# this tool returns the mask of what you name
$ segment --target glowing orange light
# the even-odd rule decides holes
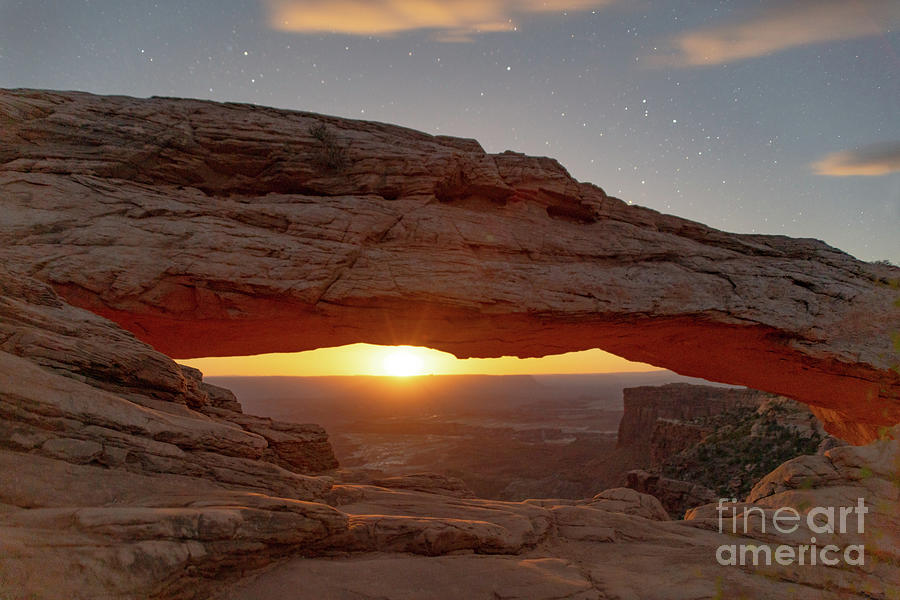
[[[407,377],[425,374],[425,362],[423,358],[416,354],[415,350],[411,349],[402,348],[391,352],[384,357],[383,362],[383,366],[384,374],[397,377]]]
[[[346,346],[325,348],[297,353],[264,354],[253,356],[219,357],[184,360],[178,362],[201,370],[207,376],[350,376],[355,375],[384,376],[487,374],[491,375],[619,372],[645,372],[659,369],[646,364],[632,362],[596,349],[538,358],[521,359],[512,357],[459,359],[448,353],[424,347],[402,346],[381,346],[358,343]]]

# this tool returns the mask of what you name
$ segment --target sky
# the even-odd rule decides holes
[[[428,348],[405,346],[379,346],[362,343],[333,348],[323,348],[306,352],[267,354],[246,357],[216,357],[177,361],[201,370],[205,376],[327,376],[372,375],[407,376],[442,374],[482,374],[499,375],[643,372],[662,370],[649,364],[633,362],[597,349],[543,357],[522,359],[514,357],[460,360],[448,353]]]
[[[82,90],[102,94],[179,96],[254,103],[400,124],[427,132],[477,138],[489,153],[511,150],[557,158],[576,178],[594,183],[624,200],[733,231],[819,238],[863,260],[900,260],[900,2],[889,0],[682,1],[678,0],[193,0],[189,2],[151,2],[144,0],[0,0],[0,86]]]

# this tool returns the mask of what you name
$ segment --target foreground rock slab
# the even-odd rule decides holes
[[[0,91],[0,259],[17,272],[48,282],[71,303],[105,316],[175,358],[303,350],[355,342],[425,345],[465,356],[537,356],[595,347],[691,375],[781,394],[810,404],[832,434],[858,444],[876,439],[879,429],[900,422],[900,379],[892,339],[900,329],[896,267],[861,262],[816,240],[727,233],[620,201],[592,185],[575,181],[556,161],[513,153],[486,154],[476,141],[429,135],[394,126],[254,106],[158,98],[147,100],[28,90]]]
[[[561,559],[541,558],[462,556],[426,558],[389,554],[372,558],[367,557],[342,561],[318,560],[297,560],[282,566],[263,577],[247,584],[226,596],[230,600],[254,600],[260,598],[282,598],[295,597],[299,589],[307,598],[326,598],[336,600],[356,600],[360,598],[387,598],[399,600],[443,600],[449,598],[532,600],[570,599],[575,600],[595,600],[600,597],[588,578],[573,564]]]

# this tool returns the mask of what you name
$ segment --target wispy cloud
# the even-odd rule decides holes
[[[812,166],[816,174],[832,176],[878,176],[900,171],[900,141],[869,145],[852,150],[833,153],[816,162]]]
[[[678,66],[717,65],[771,54],[797,47],[826,42],[845,40],[881,34],[900,24],[900,3],[896,0],[770,0],[759,9],[745,13],[730,21],[679,34],[671,40],[672,53],[653,58],[659,64]]]
[[[517,17],[533,13],[586,10],[610,4],[613,0],[262,0],[271,27],[278,30],[305,33],[337,33],[355,35],[391,35],[412,30],[433,30],[436,39],[443,41],[467,41],[479,33],[514,30]]]

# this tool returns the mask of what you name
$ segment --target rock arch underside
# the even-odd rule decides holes
[[[519,598],[523,600],[736,597],[817,600],[900,599],[900,383],[892,339],[900,327],[896,267],[864,263],[815,240],[731,234],[625,203],[570,177],[556,161],[513,153],[488,154],[473,140],[430,136],[400,127],[243,105],[157,98],[143,100],[68,92],[0,91],[0,598],[135,600],[248,600],[260,598]],[[245,414],[236,395],[170,358],[301,350],[359,342],[426,345],[464,356],[535,356],[596,347],[685,373],[787,395],[809,404],[831,432],[852,442],[791,459],[760,479],[732,510],[747,506],[762,513],[867,504],[866,528],[824,537],[807,524],[781,538],[755,524],[735,535],[723,532],[715,503],[696,506],[674,521],[657,498],[628,488],[598,489],[593,498],[503,501],[478,498],[458,479],[437,474],[375,475],[338,466],[325,429]],[[814,535],[840,548],[865,545],[866,564],[721,566],[715,556],[720,545],[806,545]]]
[[[473,140],[428,135],[396,126],[238,104],[158,98],[146,99],[20,90],[0,92],[0,197],[0,256],[9,269],[47,282],[69,302],[109,318],[170,357],[183,358],[301,350],[359,342],[429,346],[464,357],[535,356],[595,348],[690,375],[774,392],[808,403],[833,434],[859,444],[873,440],[880,428],[900,422],[900,376],[895,345],[900,325],[897,284],[900,268],[862,262],[817,240],[727,233],[615,199],[593,184],[577,182],[554,160],[513,153],[488,154]]]

